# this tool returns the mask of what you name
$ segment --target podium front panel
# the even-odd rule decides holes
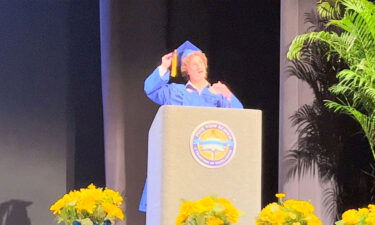
[[[229,199],[242,213],[238,224],[251,224],[261,209],[261,123],[262,119],[260,110],[195,107],[175,106],[164,106],[159,109],[149,132],[148,163],[147,225],[173,225],[179,212],[179,208],[182,199],[195,201],[206,196],[214,195]],[[198,161],[191,150],[192,142],[197,143],[192,138],[194,132],[199,133],[199,127],[210,122],[217,124],[223,124],[225,128],[230,130],[233,140],[227,141],[236,146],[233,157],[227,160],[227,164],[217,168],[209,168]],[[220,154],[221,149],[218,149],[211,154]],[[205,144],[209,145],[217,143],[213,141]]]

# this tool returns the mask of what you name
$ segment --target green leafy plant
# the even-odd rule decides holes
[[[291,117],[292,125],[297,128],[298,138],[296,143],[285,157],[287,167],[287,178],[302,177],[309,173],[318,175],[322,183],[333,183],[329,187],[323,190],[323,204],[327,207],[324,213],[338,219],[340,214],[348,207],[357,207],[368,203],[369,199],[373,199],[374,195],[375,171],[371,166],[373,162],[369,146],[360,135],[361,126],[345,114],[337,114],[327,108],[324,104],[325,100],[338,101],[346,96],[330,92],[330,87],[340,82],[336,76],[339,72],[349,67],[339,54],[331,51],[331,47],[323,41],[316,40],[312,42],[306,42],[300,53],[299,58],[291,60],[288,69],[288,73],[309,85],[315,98],[312,104],[306,104],[300,107]],[[327,0],[317,5],[317,9],[305,14],[305,23],[309,24],[308,32],[318,32],[323,31],[340,35],[343,31],[340,27],[326,25],[333,18],[338,19],[343,16],[345,9],[341,4],[336,4],[334,0]]]
[[[297,36],[293,41],[287,55],[289,59],[300,59],[302,51],[307,46],[319,41],[327,44],[329,48],[327,55],[327,60],[330,60],[333,56],[338,55],[349,67],[337,73],[338,83],[330,88],[331,93],[339,97],[336,101],[326,100],[326,106],[335,112],[344,113],[349,115],[355,119],[360,125],[369,143],[374,160],[375,158],[375,46],[375,4],[366,0],[337,0],[334,6],[330,7],[327,3],[321,2],[319,12],[325,12],[324,16],[329,20],[326,26],[334,26],[340,28],[343,32],[331,32],[327,31],[313,32]],[[335,19],[335,16],[341,14],[341,9],[338,4],[342,5],[345,10],[341,19]]]

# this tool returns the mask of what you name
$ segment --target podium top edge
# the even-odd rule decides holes
[[[213,107],[195,106],[181,106],[167,105],[163,105],[158,109],[158,113],[160,112],[172,110],[202,110],[206,111],[210,110],[215,111],[224,110],[229,111],[231,110],[238,111],[255,112],[262,113],[262,110],[256,109],[248,109],[230,108],[223,108]]]

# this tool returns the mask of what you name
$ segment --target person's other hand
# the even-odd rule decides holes
[[[229,99],[231,98],[232,94],[228,87],[224,84],[219,81],[216,83],[212,84],[212,86],[211,86],[214,91],[214,93],[221,94],[226,98]]]

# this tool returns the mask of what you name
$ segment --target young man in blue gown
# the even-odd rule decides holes
[[[188,41],[179,47],[175,53],[174,52],[164,55],[161,60],[161,65],[156,68],[146,79],[144,85],[144,91],[149,98],[156,103],[162,105],[172,105],[193,106],[208,107],[231,108],[244,108],[241,103],[225,84],[221,83],[220,81],[211,85],[207,80],[207,73],[208,65],[206,56],[201,50]],[[182,76],[186,78],[187,82],[186,84],[169,83],[171,73],[170,68],[172,64],[173,54],[177,54],[180,61]],[[139,211],[146,212],[147,194],[147,180],[146,182],[139,207]]]

